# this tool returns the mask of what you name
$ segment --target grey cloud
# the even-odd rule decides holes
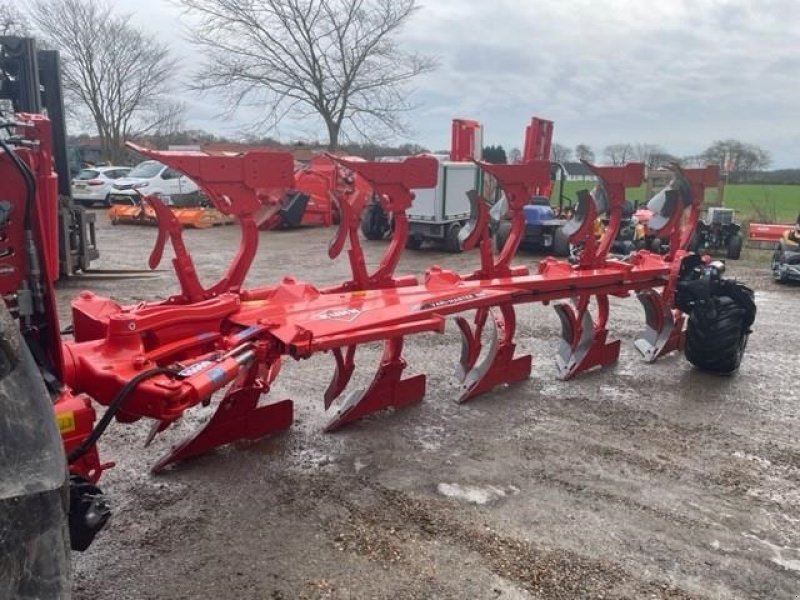
[[[428,0],[403,33],[403,43],[441,58],[440,70],[415,82],[414,140],[435,149],[448,145],[449,118],[459,116],[482,119],[487,143],[521,146],[524,125],[534,113],[555,120],[557,141],[571,146],[584,141],[598,148],[619,141],[659,143],[678,154],[698,153],[715,139],[735,137],[764,146],[774,155],[776,166],[800,166],[800,113],[797,100],[800,90],[796,76],[800,62],[800,4],[794,0],[671,0],[657,4],[632,0],[534,2],[523,0]],[[116,0],[121,9],[136,12],[142,26],[174,31],[178,13],[169,0]],[[194,100],[189,115],[197,125],[218,131],[244,126],[255,113],[253,109],[237,114],[236,123],[214,120],[214,98]],[[286,122],[279,133],[315,135],[314,127],[307,122]],[[188,67],[199,62],[182,40],[174,44]]]

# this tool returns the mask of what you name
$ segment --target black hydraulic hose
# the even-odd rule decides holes
[[[36,189],[36,181],[30,169],[9,146],[1,137],[0,140],[0,147],[6,152],[25,182],[26,190],[26,199],[23,224],[25,230],[28,231],[32,229],[32,212],[35,201]]]
[[[167,368],[157,367],[138,374],[122,387],[113,398],[103,416],[98,422],[88,437],[77,447],[68,454],[67,458],[69,465],[80,459],[86,452],[90,450],[93,446],[103,434],[114,417],[120,409],[129,394],[133,392],[140,383],[155,376],[162,374],[167,374],[176,375],[177,371]]]

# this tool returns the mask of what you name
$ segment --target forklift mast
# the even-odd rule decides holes
[[[87,270],[91,262],[99,257],[95,234],[95,215],[74,204],[71,195],[71,181],[67,152],[65,115],[59,53],[54,50],[37,50],[35,39],[10,36],[1,36],[0,41],[0,102],[4,100],[11,103],[13,113],[46,114],[51,122],[54,166],[58,177],[58,192],[60,197],[58,221],[59,255],[59,276],[68,277],[77,272]]]

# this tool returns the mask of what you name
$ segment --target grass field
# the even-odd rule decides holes
[[[741,222],[766,222],[793,223],[800,212],[800,185],[788,185],[730,184],[725,187],[724,198],[724,206],[737,210],[737,220]],[[565,183],[564,192],[565,196],[574,200],[579,190],[593,187],[591,182],[579,182],[571,181]],[[645,198],[645,185],[638,188],[631,188],[627,190],[626,198],[632,201],[644,202]],[[712,190],[707,193],[706,201],[710,203],[716,203],[716,190]],[[553,196],[554,202],[557,197],[557,188]]]

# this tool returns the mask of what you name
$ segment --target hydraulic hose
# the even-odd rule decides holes
[[[36,186],[36,182],[33,174],[27,164],[22,161],[13,149],[0,137],[0,146],[8,155],[10,159],[24,180],[26,188],[26,198],[23,225],[25,230],[28,231],[32,229],[32,210],[35,202]]]
[[[86,452],[90,450],[103,434],[114,417],[119,411],[127,397],[144,381],[158,375],[163,374],[178,375],[176,370],[168,368],[157,367],[138,374],[122,387],[113,398],[102,418],[98,422],[88,437],[77,447],[68,454],[67,458],[69,465],[80,459]]]

